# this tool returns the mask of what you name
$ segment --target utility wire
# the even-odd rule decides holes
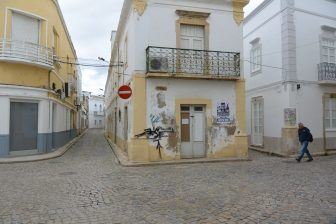
[[[313,45],[321,42],[319,41],[314,41],[316,42],[312,42],[295,47],[287,49],[289,50],[291,50],[298,49],[304,47]],[[260,56],[266,56],[276,54],[284,52],[282,51],[275,51],[277,52],[272,52],[263,54]],[[248,58],[244,58],[245,61],[246,59],[249,60],[252,58],[250,57]]]
[[[92,64],[88,64],[73,62],[67,62],[55,59],[57,60],[54,61],[56,61],[63,64],[76,65],[87,67],[103,68],[117,67],[120,66],[120,67],[124,65],[122,64],[116,64],[106,65]]]

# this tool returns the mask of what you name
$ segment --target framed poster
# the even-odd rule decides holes
[[[217,104],[217,117],[216,122],[220,124],[225,124],[230,123],[232,119],[231,120],[230,106],[228,102],[220,102],[218,103]]]
[[[284,120],[285,126],[296,126],[296,108],[285,108],[284,111]]]

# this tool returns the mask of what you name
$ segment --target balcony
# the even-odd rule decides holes
[[[319,77],[318,77],[320,85],[321,84],[330,85],[332,84],[336,84],[336,64],[334,63],[329,63],[323,62],[318,65],[318,71]]]
[[[0,61],[8,61],[17,63],[21,63],[35,65],[44,68],[49,69],[53,67],[53,54],[52,49],[39,45],[27,42],[9,40],[7,39],[0,39]]]
[[[150,45],[146,50],[147,77],[163,77],[186,78],[215,79],[231,79],[235,80],[240,78],[240,53],[234,52],[209,51],[203,50],[182,49],[174,48],[152,47]]]
[[[94,116],[105,116],[105,115],[104,111],[94,111]]]

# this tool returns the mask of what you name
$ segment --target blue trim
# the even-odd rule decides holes
[[[52,148],[55,149],[64,146],[66,144],[75,137],[77,136],[77,130],[75,129],[73,129],[71,130],[59,132],[56,132],[52,133]]]
[[[9,135],[0,135],[0,156],[7,156],[9,153]]]
[[[39,153],[46,153],[51,151],[52,147],[52,133],[48,133],[44,134],[40,133],[37,137],[37,148]]]
[[[78,136],[78,131],[77,129],[73,129],[68,131],[49,133],[39,133],[37,137],[37,146],[38,152],[39,154],[48,153],[53,151],[53,149],[57,149],[65,145],[70,141],[77,136]],[[10,149],[10,136],[8,135],[0,135],[0,157],[6,157],[9,155]]]

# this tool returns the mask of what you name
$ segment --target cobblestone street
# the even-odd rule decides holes
[[[122,167],[116,164],[114,156],[101,131],[91,130],[62,157],[56,159],[33,163],[7,164],[0,165],[0,223],[273,223],[336,223],[336,156],[318,157],[311,163],[297,163],[290,159],[285,159],[252,152],[250,154],[253,162],[233,162],[143,167]]]

